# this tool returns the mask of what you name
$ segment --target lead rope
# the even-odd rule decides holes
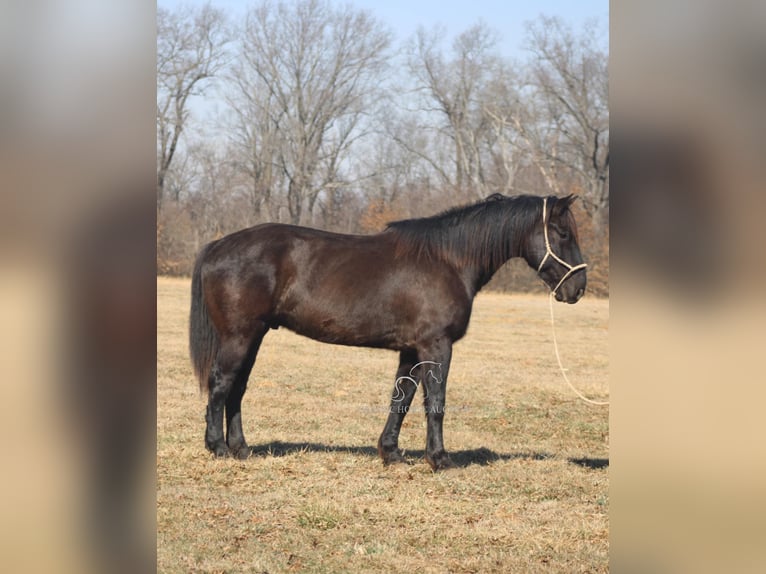
[[[578,270],[587,267],[585,263],[573,266],[563,260],[557,256],[552,251],[548,237],[546,218],[547,198],[543,198],[543,224],[546,253],[538,267],[538,274],[549,256],[567,268],[568,271],[549,294],[549,306],[554,349],[560,371],[566,383],[577,396],[582,400],[587,403],[600,406],[609,405],[609,401],[598,401],[587,398],[575,388],[569,380],[561,360],[557,342],[553,305],[553,300],[556,293],[559,288],[568,277]]]
[[[598,401],[587,398],[575,388],[569,380],[561,360],[558,347],[556,335],[553,305],[554,292],[551,292],[549,296],[549,303],[551,324],[554,348],[560,371],[566,383],[580,399],[587,403],[600,406],[609,405],[609,401]]]

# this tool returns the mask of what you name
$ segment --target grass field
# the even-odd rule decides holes
[[[247,460],[215,459],[203,448],[205,402],[192,375],[187,352],[189,280],[162,278],[158,280],[157,535],[159,572],[435,572],[608,572],[608,408],[588,405],[576,399],[563,382],[553,353],[546,296],[479,294],[467,336],[455,346],[448,385],[444,438],[457,468],[434,474],[424,460],[425,416],[415,411],[406,418],[399,442],[411,464],[383,467],[374,448],[386,418],[398,357],[394,352],[323,345],[280,329],[266,335],[242,406],[245,435],[255,454]],[[575,306],[556,304],[558,341],[571,380],[589,397],[608,398],[608,301],[586,297]]]

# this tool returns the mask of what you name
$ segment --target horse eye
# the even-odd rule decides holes
[[[558,232],[561,239],[562,240],[567,241],[565,240],[569,240],[570,236],[570,234],[569,230],[562,230]]]

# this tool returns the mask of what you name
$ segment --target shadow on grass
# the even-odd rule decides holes
[[[573,464],[586,468],[595,470],[598,469],[609,468],[609,458],[571,458],[567,460]]]
[[[254,457],[271,456],[280,457],[300,452],[337,452],[357,454],[378,458],[378,453],[376,447],[366,446],[348,446],[306,442],[291,442],[273,441],[268,443],[251,447],[251,453]],[[549,453],[536,452],[497,453],[485,447],[474,449],[453,451],[449,453],[454,466],[460,468],[475,465],[485,466],[495,461],[520,460],[546,460],[555,457]],[[424,460],[425,454],[424,450],[408,450],[403,453],[408,464],[412,464]]]
[[[255,446],[251,446],[251,455],[255,457],[262,456],[268,456],[281,457],[300,452],[340,452],[365,455],[368,456],[377,456],[377,449],[369,446],[349,446],[329,445],[320,443],[304,442],[293,442],[271,441],[273,442]]]

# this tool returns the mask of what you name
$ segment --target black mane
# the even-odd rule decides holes
[[[484,269],[495,270],[511,257],[522,256],[526,238],[534,226],[542,218],[542,197],[528,195],[506,196],[495,194],[475,204],[453,208],[435,216],[397,221],[388,224],[387,230],[396,235],[398,252],[436,260],[448,260],[465,265],[473,265]]]

